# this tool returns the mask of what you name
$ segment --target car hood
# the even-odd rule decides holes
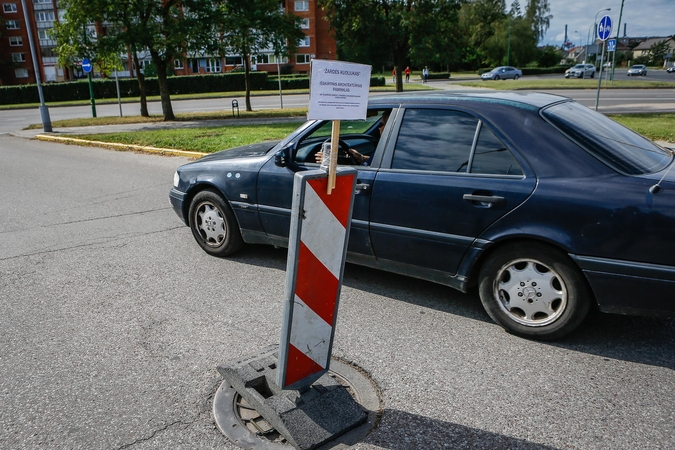
[[[198,161],[213,161],[248,157],[263,156],[271,149],[277,145],[280,141],[266,141],[259,143],[253,144],[220,151],[203,157]]]

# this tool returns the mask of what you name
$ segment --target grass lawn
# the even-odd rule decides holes
[[[607,115],[612,119],[633,130],[653,140],[661,140],[671,142],[675,142],[675,113],[654,113],[652,114],[623,114]]]
[[[150,117],[134,116],[119,117],[115,116],[109,116],[93,118],[81,118],[51,121],[54,128],[106,125],[114,125],[140,123],[162,122],[164,118],[160,115],[151,115]],[[306,117],[307,112],[307,108],[284,108],[286,109],[262,110],[258,110],[250,112],[244,111],[240,111],[240,118],[246,118],[253,119],[257,118],[296,117],[301,121]],[[225,120],[229,120],[233,119],[231,110],[187,113],[176,113],[176,121],[182,121]],[[25,129],[41,129],[43,124],[32,124]]]
[[[81,139],[115,143],[130,144],[163,148],[210,153],[222,150],[269,140],[281,140],[298,127],[304,120],[302,119],[294,123],[279,123],[260,125],[238,125],[218,127],[211,127],[189,128],[98,134],[72,135],[67,136]]]

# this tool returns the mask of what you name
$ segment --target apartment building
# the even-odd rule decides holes
[[[0,31],[0,83],[8,85],[32,83],[36,82],[28,36],[28,29],[26,25],[23,7],[21,0],[0,0],[0,15],[4,20],[4,29]],[[36,57],[43,81],[61,81],[65,79],[63,69],[57,67],[57,58],[54,52],[56,41],[50,39],[49,32],[53,27],[58,14],[55,0],[26,0],[25,2],[36,49]]]
[[[254,56],[251,61],[253,69],[271,72],[308,73],[310,59],[336,59],[336,42],[329,30],[329,26],[319,5],[317,0],[280,0],[280,6],[302,18],[302,28],[306,37],[300,44],[297,53],[290,58],[282,58],[278,61],[272,49]],[[0,0],[2,7],[0,15],[5,21],[4,29],[0,30],[0,84],[10,85],[36,83],[26,26],[21,0]],[[25,0],[29,20],[36,48],[36,57],[42,80],[46,82],[61,81],[83,77],[83,73],[76,67],[70,70],[58,67],[55,53],[56,41],[49,38],[49,32],[65,11],[58,11],[57,4],[58,0]],[[174,60],[174,70],[177,76],[199,73],[222,73],[243,67],[243,61],[240,55],[232,54],[221,58],[188,55],[183,59]],[[134,77],[137,69],[133,64],[131,54],[124,54],[121,58],[124,69],[117,74],[121,77]],[[147,52],[139,52],[141,70],[151,61]],[[89,33],[95,35],[93,24]],[[12,61],[12,64],[2,63]]]

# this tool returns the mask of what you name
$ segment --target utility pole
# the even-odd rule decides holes
[[[624,4],[624,0],[622,0],[619,19],[617,28],[616,41],[616,48],[613,55],[613,59],[612,63],[610,79],[611,80],[613,81],[614,77],[615,66],[616,54],[618,49],[620,30],[622,15]]]

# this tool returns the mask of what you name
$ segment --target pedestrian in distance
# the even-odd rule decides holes
[[[405,82],[408,83],[410,78],[411,71],[409,66],[407,66],[404,72],[405,76]]]
[[[423,82],[425,84],[427,83],[429,72],[428,73],[428,68],[426,65],[425,68],[422,70]]]
[[[392,80],[395,84],[396,80],[396,68],[394,67],[392,71]]]

